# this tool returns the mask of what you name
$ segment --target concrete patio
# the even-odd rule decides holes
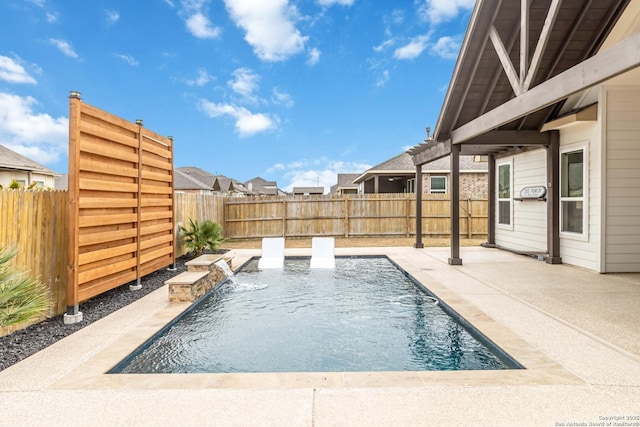
[[[617,425],[640,426],[640,274],[601,275],[566,265],[548,265],[535,259],[493,249],[466,247],[461,250],[464,266],[448,266],[449,248],[336,248],[336,255],[386,254],[528,369],[503,371],[342,373],[107,375],[103,373],[188,306],[184,303],[168,303],[166,286],[0,373],[0,425],[284,425],[288,426],[513,425],[556,426],[567,425]],[[252,256],[261,254],[259,250],[236,249],[229,253],[235,267]],[[286,255],[310,255],[310,249],[286,249]]]

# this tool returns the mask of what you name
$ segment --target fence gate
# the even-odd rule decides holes
[[[66,324],[81,320],[79,302],[134,280],[140,285],[140,277],[173,263],[175,254],[174,246],[173,169],[173,141],[144,128],[141,120],[132,123],[82,102],[79,92],[71,92],[70,99],[69,132],[68,241],[67,302]]]

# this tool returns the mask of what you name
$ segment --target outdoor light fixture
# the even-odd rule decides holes
[[[81,99],[81,92],[77,91],[70,91],[69,98],[74,98]]]
[[[136,119],[135,123],[138,125],[143,126],[143,120],[141,119]]]

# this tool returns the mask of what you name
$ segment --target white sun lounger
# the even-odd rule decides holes
[[[335,240],[333,237],[329,238],[324,238],[314,237],[312,240],[312,255],[310,263],[310,268],[335,268]]]
[[[262,238],[262,251],[258,266],[259,269],[283,268],[284,264],[284,238]]]

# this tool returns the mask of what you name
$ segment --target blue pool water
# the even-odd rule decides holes
[[[309,270],[309,259],[286,259],[284,270],[257,270],[258,260],[250,261],[230,280],[220,285],[202,299],[191,309],[114,368],[111,373],[190,373],[400,371],[501,369],[518,368],[517,364],[488,342],[474,338],[479,334],[470,332],[444,310],[441,303],[429,295],[385,257],[336,258],[336,268],[328,270]]]

